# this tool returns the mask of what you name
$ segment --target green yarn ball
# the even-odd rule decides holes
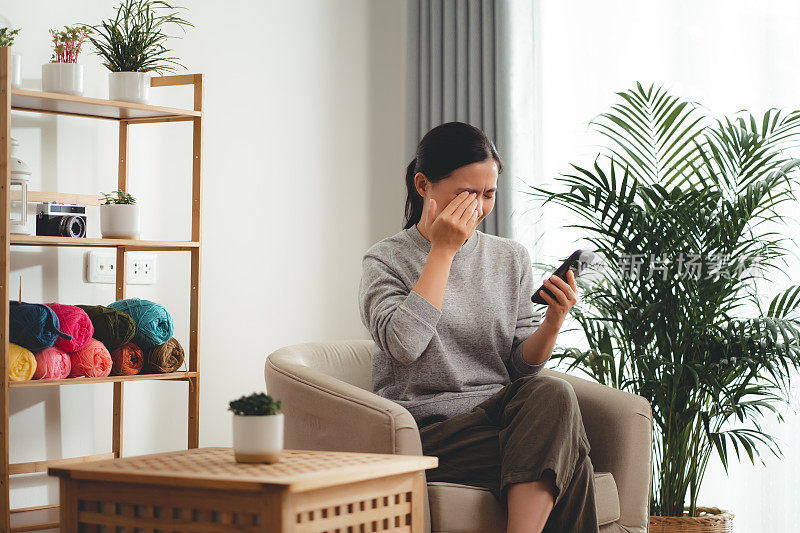
[[[87,313],[94,327],[94,332],[93,337],[103,343],[109,351],[111,351],[131,341],[136,333],[136,325],[134,321],[127,313],[107,306],[97,305],[78,305],[78,307]]]

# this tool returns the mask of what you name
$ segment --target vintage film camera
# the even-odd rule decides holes
[[[36,235],[41,236],[55,236],[81,238],[86,238],[86,207],[84,206],[46,202],[37,205],[36,220]]]

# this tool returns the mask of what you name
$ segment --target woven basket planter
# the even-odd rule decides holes
[[[683,517],[672,517],[650,516],[649,523],[649,533],[664,533],[681,532],[704,533],[729,532],[733,531],[733,520],[734,514],[718,508],[708,507],[696,507],[696,515],[692,517],[688,516],[688,507],[685,507],[685,513]]]

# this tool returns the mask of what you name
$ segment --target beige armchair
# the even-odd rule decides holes
[[[375,342],[371,340],[346,340],[341,341],[305,343],[281,348],[268,356],[265,366],[265,378],[268,393],[282,400],[285,417],[285,444],[286,448],[421,455],[422,449],[417,426],[409,412],[398,404],[371,392],[371,351]],[[596,501],[602,532],[647,532],[651,469],[651,407],[644,398],[544,368],[543,373],[559,376],[571,383],[576,393],[591,447],[590,455],[595,469]],[[426,490],[426,533],[500,533],[506,530],[506,512],[488,490],[454,483],[428,482]]]

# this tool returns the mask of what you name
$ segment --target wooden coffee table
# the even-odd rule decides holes
[[[272,464],[236,464],[231,448],[199,448],[173,452],[131,457],[49,468],[49,474],[60,477],[61,514],[61,532],[94,531],[139,528],[143,531],[186,532],[322,532],[361,533],[377,531],[423,532],[424,469],[437,467],[437,457],[297,450],[283,450],[280,462]]]

